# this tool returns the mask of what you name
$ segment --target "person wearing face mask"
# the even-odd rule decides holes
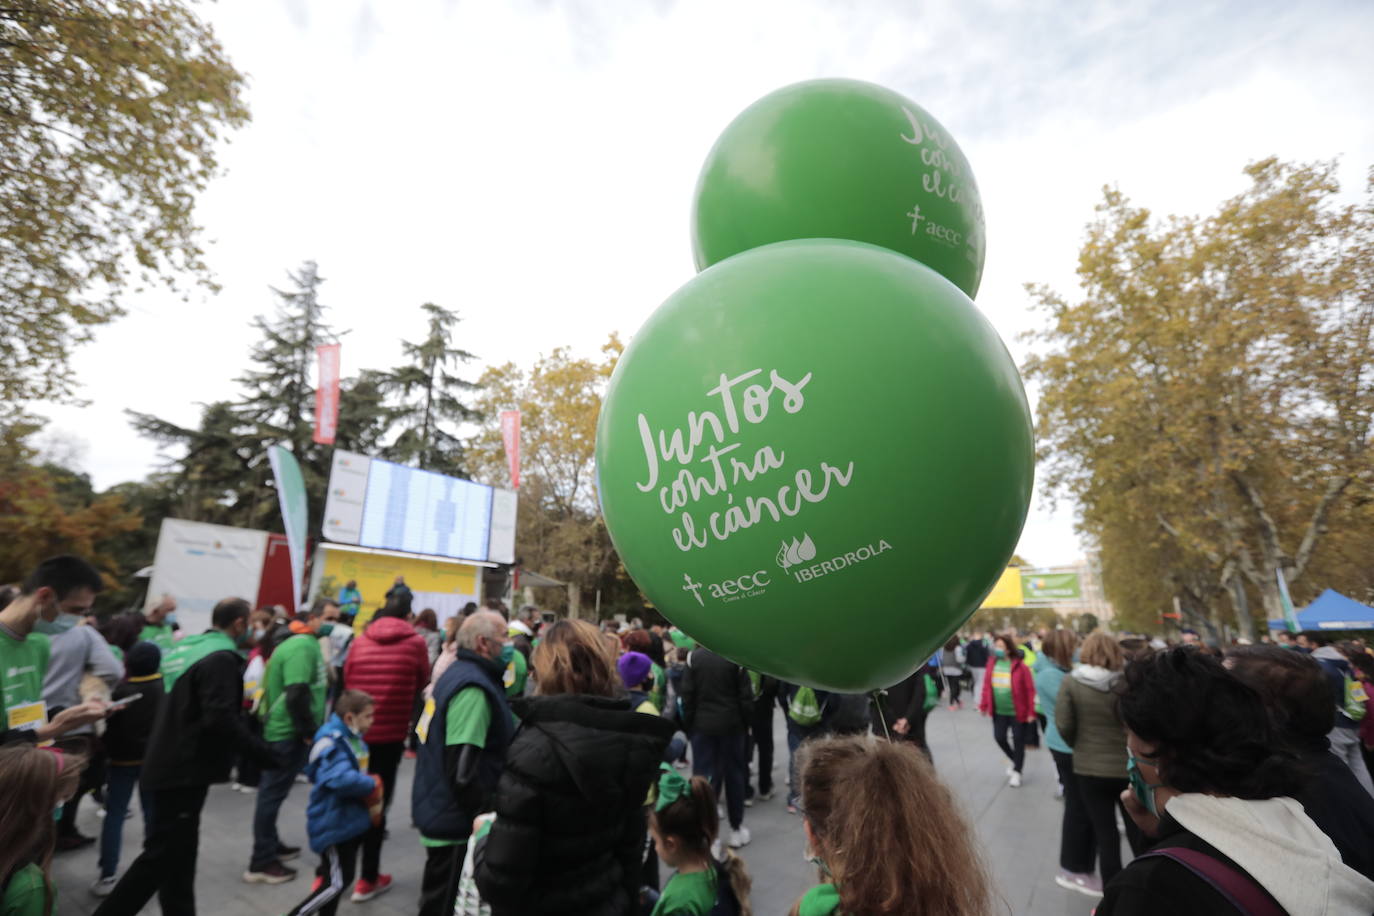
[[[138,637],[139,641],[147,641],[155,643],[165,655],[174,645],[177,626],[176,613],[176,602],[172,596],[164,594],[159,601],[143,614],[144,625]]]
[[[142,788],[152,793],[153,813],[142,851],[97,910],[95,916],[135,916],[156,893],[164,916],[193,916],[195,910],[194,886],[201,814],[210,784],[227,782],[235,750],[250,754],[265,768],[277,768],[283,763],[269,745],[248,731],[241,714],[243,659],[237,650],[247,631],[250,607],[246,600],[226,597],[213,608],[210,631],[180,640],[161,663],[166,696],[159,709],[143,762]]]
[[[412,817],[419,830],[426,855],[419,906],[420,916],[450,916],[455,908],[460,873],[475,816],[489,809],[515,728],[503,683],[504,667],[500,660],[507,643],[505,617],[493,611],[479,611],[463,621],[456,638],[457,655],[434,686],[416,729],[421,739],[413,786]]]
[[[819,738],[802,747],[799,769],[800,804],[808,859],[817,869],[820,882],[794,904],[790,916],[902,916],[913,913],[938,913],[944,916],[982,916],[994,912],[992,883],[980,857],[973,830],[950,791],[938,778],[931,763],[909,742],[888,742],[872,736]]]
[[[634,711],[625,695],[616,668],[616,652],[594,625],[582,620],[561,620],[549,627],[532,655],[535,694],[513,704],[521,725],[511,741],[495,793],[495,817],[488,836],[474,848],[475,880],[483,900],[490,904],[493,916],[540,913],[615,916],[631,913],[638,900],[648,830],[644,803],[676,727],[668,720]],[[445,915],[452,912],[453,902],[449,896]],[[421,911],[439,916],[440,910]]]
[[[366,772],[370,750],[361,737],[371,727],[374,711],[373,699],[361,691],[346,690],[339,697],[333,714],[316,732],[305,771],[313,785],[307,810],[307,827],[311,849],[321,855],[315,883],[306,899],[291,910],[289,916],[333,916],[337,911],[339,901],[353,877],[361,838],[381,812],[382,787],[380,777]]]
[[[312,736],[325,718],[327,678],[323,659],[313,631],[295,632],[291,627],[279,625],[265,637],[272,650],[263,675],[263,696],[259,710],[264,720],[263,736],[284,764],[261,775],[254,807],[252,849],[248,868],[241,876],[246,883],[278,884],[293,879],[297,872],[283,863],[299,855],[301,848],[283,843],[277,825],[279,812],[306,762]]]
[[[386,830],[386,815],[394,795],[397,771],[404,752],[417,699],[428,682],[430,669],[428,650],[424,640],[408,621],[411,610],[411,595],[407,590],[389,598],[362,632],[353,639],[343,668],[343,683],[346,688],[365,691],[373,698],[375,705],[374,722],[364,737],[370,749],[369,772],[381,776],[385,789],[384,815],[381,823],[371,828],[362,841],[360,874],[350,898],[355,902],[364,902],[390,890],[392,877],[381,872],[381,852]]]
[[[1303,772],[1277,733],[1260,695],[1208,654],[1180,647],[1137,659],[1126,668],[1118,709],[1127,730],[1129,788],[1121,796],[1127,812],[1154,844],[1108,883],[1096,916],[1140,916],[1163,913],[1173,916],[1248,916],[1374,913],[1374,883],[1342,862],[1337,849],[1292,796],[1302,791]]]
[[[994,639],[992,655],[988,662],[983,683],[979,707],[981,713],[993,718],[994,738],[1010,763],[1007,772],[1010,787],[1021,786],[1025,751],[1030,724],[1036,721],[1034,709],[1035,689],[1031,670],[1022,662],[1022,652],[1011,635],[999,635]],[[1011,743],[1006,739],[1010,730]]]
[[[94,626],[83,625],[84,609],[73,611],[68,604],[52,621],[40,619],[35,624],[35,631],[48,636],[51,646],[47,669],[43,679],[43,700],[52,714],[81,704],[80,686],[87,671],[113,689],[123,676],[123,666],[113,653],[105,639]],[[69,730],[68,736],[85,736],[88,765],[78,789],[64,806],[59,823],[56,847],[59,851],[68,851],[94,843],[94,838],[79,833],[76,824],[78,806],[85,793],[103,784],[105,755],[101,743],[94,733],[94,726],[89,724]]]
[[[100,574],[82,558],[66,555],[44,560],[21,585],[19,592],[0,612],[0,685],[5,717],[0,743],[6,744],[18,741],[45,742],[104,718],[107,705],[98,700],[76,703],[57,713],[51,713],[43,696],[44,681],[50,663],[51,645],[49,636],[35,630],[38,622],[53,623],[62,615],[80,616],[86,612],[103,586]]]

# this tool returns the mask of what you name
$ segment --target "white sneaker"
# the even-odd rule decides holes
[[[727,842],[731,848],[739,848],[750,843],[751,839],[750,833],[747,827],[742,825],[740,828],[730,830]]]
[[[1009,778],[1009,785],[1014,788],[1022,786],[1022,780],[1021,773],[1013,770]]]
[[[1015,772],[1014,767],[1010,765],[1008,765],[1005,771],[1005,775],[1009,777]]]
[[[772,799],[775,795],[774,791],[770,791],[768,792],[761,792],[756,795],[756,799],[759,801],[767,801]]]
[[[710,850],[712,858],[719,861],[723,856],[723,846],[721,840],[718,838],[712,842]]]
[[[745,807],[753,807],[754,803],[754,797],[746,797],[744,804]]]
[[[110,895],[117,883],[117,878],[113,876],[100,878],[91,885],[90,890],[91,894],[98,897],[106,897]]]

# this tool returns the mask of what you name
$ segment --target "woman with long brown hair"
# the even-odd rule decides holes
[[[535,695],[511,702],[521,725],[508,750],[496,795],[496,817],[486,841],[477,851],[476,881],[483,898],[498,912],[595,915],[631,913],[637,899],[647,837],[645,801],[675,727],[668,720],[635,712],[625,695],[616,668],[616,650],[591,623],[565,619],[549,626],[532,656]]]
[[[823,882],[803,896],[792,909],[792,916],[895,916],[919,912],[924,916],[985,916],[992,911],[993,890],[970,825],[954,800],[952,792],[938,779],[931,764],[912,745],[891,743],[867,736],[815,740],[803,748],[800,768],[801,807],[810,860],[818,867]]]
[[[0,748],[0,912],[17,916],[51,916],[56,910],[56,889],[49,878],[48,871],[56,839],[55,809],[75,794],[87,761],[84,757],[53,748],[39,748],[31,744],[21,743]]]

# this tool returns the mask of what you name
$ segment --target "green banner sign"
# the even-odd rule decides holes
[[[1079,573],[1038,573],[1023,571],[1021,577],[1022,597],[1025,602],[1050,602],[1062,600],[1078,600],[1082,598],[1082,594]]]

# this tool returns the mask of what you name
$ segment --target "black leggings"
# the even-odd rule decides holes
[[[1012,715],[993,714],[994,738],[998,745],[1011,762],[1013,770],[1021,772],[1024,762],[1027,723],[1017,722]],[[1007,735],[1009,729],[1011,733],[1011,744],[1008,743]]]
[[[943,676],[945,681],[949,688],[949,696],[948,703],[952,706],[958,702],[960,697],[961,683],[960,676]]]
[[[1093,828],[1089,819],[1077,776],[1073,772],[1073,754],[1050,749],[1063,789],[1063,799],[1064,805],[1061,830],[1060,863],[1061,868],[1074,874],[1091,874],[1095,871],[1096,851],[1096,842]]]
[[[1120,807],[1125,825],[1134,823],[1121,805],[1120,794],[1130,785],[1126,779],[1075,774],[1075,782],[1082,797],[1083,803],[1096,843],[1099,873],[1104,886],[1122,869],[1120,838],[1116,824],[1116,812]]]

